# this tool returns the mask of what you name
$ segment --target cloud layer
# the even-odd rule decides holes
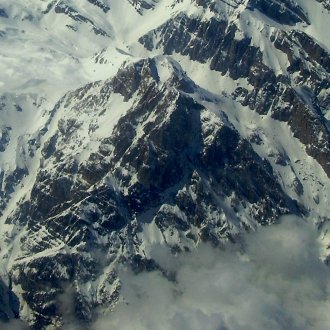
[[[292,217],[287,217],[278,225],[262,228],[259,232],[245,235],[243,250],[236,245],[228,247],[226,251],[215,249],[205,244],[192,252],[176,256],[171,255],[164,247],[154,246],[152,255],[162,267],[176,274],[176,282],[171,282],[158,272],[142,273],[135,275],[126,269],[121,272],[123,301],[110,316],[99,319],[93,326],[93,330],[117,329],[126,330],[201,330],[225,330],[288,329],[293,330],[313,329],[324,330],[329,329],[330,319],[329,283],[330,278],[329,269],[319,259],[318,235],[315,229],[303,221]]]

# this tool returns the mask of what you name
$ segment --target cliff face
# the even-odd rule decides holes
[[[285,0],[170,1],[87,1],[29,1],[30,7],[24,10],[19,0],[1,8],[0,37],[8,48],[1,53],[6,84],[1,85],[0,114],[0,153],[1,269],[0,300],[5,302],[0,310],[0,319],[20,317],[34,329],[61,328],[66,313],[61,307],[62,295],[69,295],[76,308],[70,312],[84,325],[94,321],[97,312],[112,310],[120,297],[120,278],[116,268],[124,262],[135,271],[162,269],[148,252],[146,233],[154,232],[159,243],[170,247],[173,253],[191,250],[202,241],[220,247],[228,242],[239,242],[241,232],[257,230],[260,225],[272,225],[282,214],[295,214],[317,222],[321,231],[328,224],[330,184],[329,78],[330,72],[329,42],[318,21],[320,17],[329,23],[329,9],[325,1]],[[20,37],[32,48],[23,57],[16,43]],[[6,69],[5,65],[24,68],[25,76]]]

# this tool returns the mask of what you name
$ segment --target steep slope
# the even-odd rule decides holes
[[[211,6],[210,10],[215,12],[215,16],[207,20],[180,14],[157,29],[140,38],[140,42],[150,50],[157,48],[166,54],[178,53],[198,62],[205,63],[209,61],[210,69],[220,72],[222,76],[227,75],[234,80],[245,78],[250,88],[237,87],[232,93],[233,97],[238,98],[243,105],[247,106],[261,114],[272,112],[273,118],[288,122],[295,136],[307,146],[307,152],[318,160],[328,175],[330,175],[329,132],[323,114],[329,107],[328,96],[324,91],[329,89],[329,53],[302,31],[296,30],[291,31],[279,30],[272,26],[263,25],[264,35],[268,35],[268,41],[253,35],[254,31],[244,27],[255,14],[243,11],[238,23],[232,23],[223,18],[221,9]],[[256,10],[262,10],[262,13],[275,12],[282,14],[264,2],[260,1],[255,4],[247,2],[247,7]],[[272,60],[273,55],[279,48],[287,58],[281,67],[274,72]],[[291,13],[294,8],[282,6],[288,19],[287,12]],[[284,24],[289,22],[282,22],[280,17],[270,17]],[[266,43],[265,49],[262,53],[261,43]],[[295,55],[299,50],[300,55],[297,59]],[[175,41],[180,38],[180,42]]]
[[[55,107],[51,125],[46,133],[40,159],[41,164],[31,191],[20,202],[21,206],[6,219],[7,227],[21,228],[17,233],[9,232],[7,238],[13,239],[7,262],[12,271],[14,283],[22,288],[20,293],[37,316],[34,322],[39,327],[53,321],[57,314],[55,304],[65,282],[75,280],[78,286],[74,291],[82,305],[91,307],[101,303],[94,293],[101,289],[100,278],[111,276],[114,282],[112,270],[120,260],[141,258],[143,239],[137,237],[144,223],[154,223],[167,243],[177,249],[190,248],[200,240],[210,240],[216,245],[228,239],[234,240],[240,229],[273,222],[283,213],[299,213],[296,203],[286,196],[276,179],[269,163],[256,154],[248,141],[242,139],[221,109],[226,107],[225,102],[197,86],[185,76],[178,64],[165,57],[140,61],[120,70],[113,79],[88,85],[66,95]],[[100,260],[95,253],[100,250],[109,252],[108,260]],[[80,317],[89,321],[92,311],[82,309]],[[85,293],[80,291],[92,281],[96,284]],[[109,296],[109,304],[114,303],[115,296]],[[104,275],[104,265],[111,270]],[[213,107],[205,105],[213,99]]]
[[[118,264],[127,263],[135,271],[161,269],[150,253],[150,241],[171,247],[173,253],[193,249],[202,241],[221,247],[229,241],[238,243],[241,232],[257,230],[260,225],[273,224],[282,214],[295,214],[314,222],[322,232],[323,260],[329,258],[327,228],[329,224],[330,166],[329,83],[330,67],[329,42],[323,28],[330,25],[326,2],[297,0],[269,1],[258,0],[198,1],[31,1],[27,3],[19,1],[0,2],[0,37],[6,47],[0,50],[2,72],[0,119],[0,185],[1,237],[0,250],[3,287],[20,301],[19,316],[36,329],[57,328],[69,322],[67,312],[61,306],[64,298],[74,301],[75,309],[71,313],[83,326],[95,320],[97,313],[112,310],[120,296],[120,278],[117,271]],[[15,317],[14,308],[6,303],[4,317]],[[27,52],[20,51],[23,43]]]

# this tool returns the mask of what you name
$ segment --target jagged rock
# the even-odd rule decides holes
[[[6,13],[5,9],[1,8],[0,9],[0,17],[7,18],[8,18],[8,14]]]
[[[231,24],[225,20],[212,18],[206,22],[180,14],[155,30],[140,38],[140,42],[149,50],[163,47],[165,54],[179,53],[183,55],[188,55],[190,59],[204,63],[209,60],[211,69],[218,71],[223,75],[228,73],[234,80],[245,77],[254,88],[251,93],[239,87],[233,95],[236,99],[240,98],[243,105],[247,105],[261,113],[272,111],[274,118],[288,122],[297,138],[308,147],[308,153],[319,161],[329,177],[330,173],[328,160],[330,156],[329,142],[330,136],[323,116],[317,115],[318,104],[328,106],[326,99],[318,100],[317,96],[321,90],[329,88],[329,78],[325,79],[314,71],[313,74],[304,70],[301,74],[309,80],[314,79],[314,88],[309,103],[313,104],[312,110],[306,103],[306,98],[297,93],[291,85],[289,80],[282,76],[276,77],[275,73],[263,63],[261,50],[252,45],[250,37],[234,38],[238,30],[236,25]],[[287,54],[292,68],[295,56],[292,42],[294,39],[294,44],[298,42],[311,60],[328,72],[328,63],[329,57],[327,51],[305,34],[293,31],[290,36],[283,37],[275,40],[275,46]],[[263,1],[258,1],[253,5],[265,9],[279,4]],[[288,7],[283,6],[284,13],[292,12],[293,2],[288,1]],[[316,132],[322,131],[323,138],[320,146]],[[297,66],[298,70],[305,66],[301,56],[298,60],[301,64]],[[241,58],[238,64],[236,58]]]
[[[1,131],[0,148],[0,152],[4,152],[10,141],[10,132],[11,128],[9,127],[3,127]]]
[[[75,3],[64,0],[46,2],[24,27],[52,18],[52,28],[67,32],[71,38],[55,39],[61,47],[45,54],[55,54],[59,66],[72,59],[73,69],[83,67],[83,79],[72,69],[75,84],[57,103],[36,101],[32,108],[25,99],[6,95],[0,98],[0,119],[4,121],[0,141],[0,210],[4,231],[0,245],[1,265],[9,265],[13,286],[0,284],[0,317],[7,319],[18,316],[8,303],[10,295],[18,294],[24,306],[21,317],[25,318],[33,329],[60,328],[76,322],[81,328],[89,328],[99,312],[112,310],[120,299],[121,289],[119,266],[124,264],[136,273],[155,270],[175,283],[175,274],[166,273],[149,254],[147,236],[152,234],[157,244],[167,245],[173,254],[189,251],[204,241],[221,248],[226,242],[239,242],[241,231],[254,231],[260,226],[275,223],[282,214],[292,213],[300,215],[327,210],[326,195],[329,184],[322,170],[330,176],[329,154],[329,55],[327,47],[315,38],[311,13],[305,13],[298,1],[230,0],[226,1],[198,0],[187,3],[175,0],[166,3],[170,14],[152,22],[152,31],[142,20],[158,13],[165,3],[151,0],[112,2],[93,0]],[[124,31],[118,27],[115,16],[122,3],[134,16],[137,31],[132,31],[128,21]],[[14,115],[17,122],[30,116],[37,124],[33,132],[5,122]],[[72,49],[73,37],[90,30],[93,37],[80,45]],[[23,84],[24,91],[35,90],[33,84],[48,91],[49,80],[33,81]],[[85,54],[78,56],[82,44],[88,44],[95,54],[90,61]],[[62,307],[67,299],[75,306],[67,309]],[[82,85],[88,76],[99,80]],[[63,83],[53,74],[56,88]],[[12,11],[5,6],[7,15],[14,20]],[[37,113],[38,107],[54,107]],[[53,25],[53,16],[64,20],[57,22]],[[22,19],[30,18],[29,13],[23,13]]]
[[[300,22],[304,22],[309,23],[309,21],[306,15],[303,11],[299,6],[296,1],[292,0],[283,0],[280,2],[275,1],[259,0],[249,0],[248,5],[252,10],[257,9],[264,14],[268,16],[278,22],[282,24],[289,24],[287,25],[295,24]]]

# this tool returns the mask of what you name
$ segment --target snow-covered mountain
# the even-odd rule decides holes
[[[64,293],[69,291],[75,302],[74,316],[84,324],[93,323],[97,314],[111,311],[120,299],[121,284],[117,269],[119,264],[129,264],[135,272],[163,268],[152,257],[149,246],[156,243],[170,247],[173,253],[192,250],[202,242],[223,247],[228,242],[239,242],[241,233],[277,222],[283,214],[294,214],[315,224],[319,228],[322,259],[328,261],[330,199],[330,45],[327,31],[330,25],[329,4],[326,0],[109,0],[0,0],[0,279],[0,319],[18,317],[35,329],[56,329],[65,326],[64,311],[59,307]]]

